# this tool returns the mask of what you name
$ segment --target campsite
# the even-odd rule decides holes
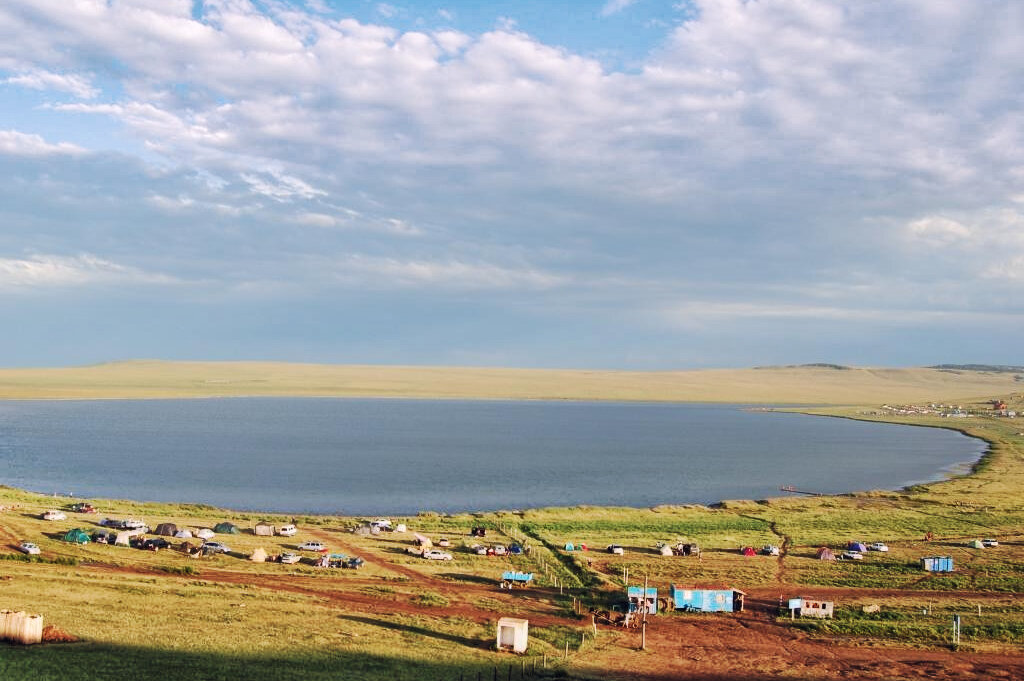
[[[101,650],[111,654],[108,670],[130,668],[139,659],[157,659],[172,669],[261,670],[248,678],[315,678],[343,665],[351,678],[457,678],[461,675],[512,673],[597,679],[664,678],[716,671],[764,679],[783,672],[795,678],[887,678],[925,668],[935,678],[987,678],[1000,669],[1024,676],[1024,604],[1024,518],[1015,487],[1024,477],[1024,439],[1009,421],[956,425],[993,442],[992,451],[970,476],[896,492],[866,492],[828,497],[790,497],[644,509],[582,507],[457,514],[424,513],[387,519],[328,516],[287,517],[183,505],[89,499],[96,514],[75,512],[76,500],[0,488],[0,555],[2,608],[39,614],[76,643],[5,649],[4,670],[61,678],[93,678],[88,674],[59,676]],[[513,658],[494,649],[499,618],[528,621],[527,649]],[[419,554],[443,540],[452,560],[424,560]],[[167,541],[167,550],[139,550],[115,542],[122,535],[127,542]],[[953,651],[948,623],[955,613],[962,617],[962,642]],[[884,543],[888,551],[865,550],[858,561],[836,560],[841,554]],[[650,603],[642,610],[626,596],[647,585]],[[39,544],[39,556],[17,550],[24,540]],[[205,536],[228,551],[199,551]],[[903,416],[903,421],[937,425],[938,418]],[[47,509],[66,513],[65,520],[42,520]],[[855,410],[832,410],[838,416],[864,418]],[[289,649],[280,647],[280,631],[289,631]],[[323,551],[302,551],[300,546],[320,544]],[[643,621],[625,615],[646,609]]]

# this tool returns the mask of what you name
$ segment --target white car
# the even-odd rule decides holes
[[[867,546],[869,551],[888,552],[889,548],[885,543],[881,542],[875,542]]]
[[[327,550],[327,548],[322,542],[314,541],[307,541],[297,546],[299,550],[307,551],[311,551],[322,552]]]
[[[619,545],[609,545],[606,550],[609,553],[616,555],[624,555],[624,548]]]
[[[453,556],[449,553],[444,552],[436,549],[424,551],[423,558],[431,560],[438,560],[449,561],[453,560]]]
[[[855,551],[847,551],[838,556],[838,560],[851,561],[856,561],[863,560],[863,554]]]
[[[281,554],[280,558],[280,562],[284,564],[293,564],[298,563],[301,559],[300,555],[290,552],[286,552]]]
[[[50,521],[65,520],[67,516],[64,512],[56,510],[49,510],[42,514],[42,519]]]
[[[212,541],[206,541],[202,546],[203,549],[209,552],[216,553],[228,553],[232,550],[228,546],[220,542]]]
[[[19,550],[26,554],[33,555],[39,555],[41,551],[39,547],[35,544],[27,541],[22,543],[18,546]]]
[[[999,542],[994,539],[988,538],[981,540],[983,546],[988,548],[995,547],[999,546]]]
[[[769,556],[780,556],[780,550],[778,546],[772,545],[766,545],[761,548],[761,554]]]
[[[442,537],[436,544],[440,547],[450,547],[450,540],[446,538]]]
[[[282,525],[278,530],[278,535],[290,537],[295,535],[297,531],[296,526],[292,524]]]

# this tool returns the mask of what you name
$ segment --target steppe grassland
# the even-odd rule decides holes
[[[47,369],[0,369],[0,399],[153,398],[239,396],[308,396],[679,401],[754,404],[869,404],[931,400],[939,396],[949,400],[963,400],[1011,392],[1021,387],[1009,373],[925,369],[794,367],[649,372],[436,367],[367,366],[244,362],[190,362],[129,361],[82,367]]]

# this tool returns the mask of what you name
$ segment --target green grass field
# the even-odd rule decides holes
[[[23,648],[0,644],[0,678],[7,679],[426,679],[491,678],[497,665],[505,674],[548,659],[547,673],[607,679],[601,670],[623,655],[623,634],[609,631],[579,648],[590,622],[543,623],[571,613],[571,597],[604,608],[621,592],[624,576],[665,589],[670,585],[731,585],[758,594],[839,592],[839,616],[831,622],[781,622],[817,637],[864,641],[879,645],[944,646],[948,614],[964,611],[964,644],[1020,654],[1024,611],[1024,421],[980,416],[955,421],[926,416],[879,416],[863,406],[813,410],[833,416],[956,428],[989,441],[992,449],[969,475],[901,491],[865,491],[829,497],[792,497],[726,502],[717,507],[669,505],[648,509],[587,507],[530,509],[448,515],[431,513],[392,519],[433,537],[451,538],[452,563],[426,561],[408,554],[409,534],[359,535],[346,531],[359,519],[327,516],[301,517],[298,538],[257,537],[250,533],[221,538],[235,549],[234,554],[195,560],[176,552],[65,544],[59,537],[72,526],[91,528],[104,515],[198,527],[229,520],[248,530],[260,518],[280,523],[285,517],[196,506],[98,499],[99,516],[70,514],[65,522],[40,520],[42,511],[77,501],[0,487],[0,608],[36,612],[80,642]],[[258,546],[274,555],[307,538],[323,539],[334,549],[367,557],[368,565],[357,571],[250,562],[244,558]],[[538,618],[525,660],[493,652],[494,621],[509,613]],[[824,563],[813,558],[817,546],[841,547],[850,539],[888,542],[892,551],[849,563]],[[531,548],[528,556],[485,557],[471,552],[470,527],[488,526],[488,542],[520,541]],[[529,598],[496,590],[495,578],[506,569],[535,572],[543,593]],[[952,554],[959,568],[952,575],[927,575],[916,566],[919,556]],[[705,549],[700,559],[660,556],[654,544],[682,540],[697,542]],[[783,559],[741,556],[738,548],[771,543],[786,547]],[[14,548],[21,538],[37,542],[43,549],[42,560],[27,562]],[[968,548],[967,541],[981,536],[998,538],[1002,546],[982,550]],[[951,385],[966,394],[996,376]],[[1008,396],[1012,407],[1024,411],[1021,396],[1008,390],[988,394]],[[600,550],[612,542],[626,547],[625,556],[615,556]],[[882,600],[882,613],[866,615],[859,606]],[[100,387],[111,397],[131,381]],[[565,542],[588,545],[589,551],[564,551]],[[667,615],[684,623],[688,615]]]

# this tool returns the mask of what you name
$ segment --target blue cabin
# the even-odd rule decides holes
[[[952,557],[948,556],[935,556],[933,557],[925,557],[920,559],[921,566],[925,571],[934,572],[950,572],[954,571],[954,562]]]
[[[673,605],[676,610],[682,610],[706,612],[739,612],[743,610],[745,593],[736,589],[694,589],[683,588],[671,585],[670,594]]]
[[[646,601],[645,606],[648,614],[657,614],[657,589],[649,586],[646,590],[646,599],[643,598],[644,588],[637,586],[632,586],[627,588],[627,597],[629,606],[628,612],[644,612],[641,608],[641,602]]]

